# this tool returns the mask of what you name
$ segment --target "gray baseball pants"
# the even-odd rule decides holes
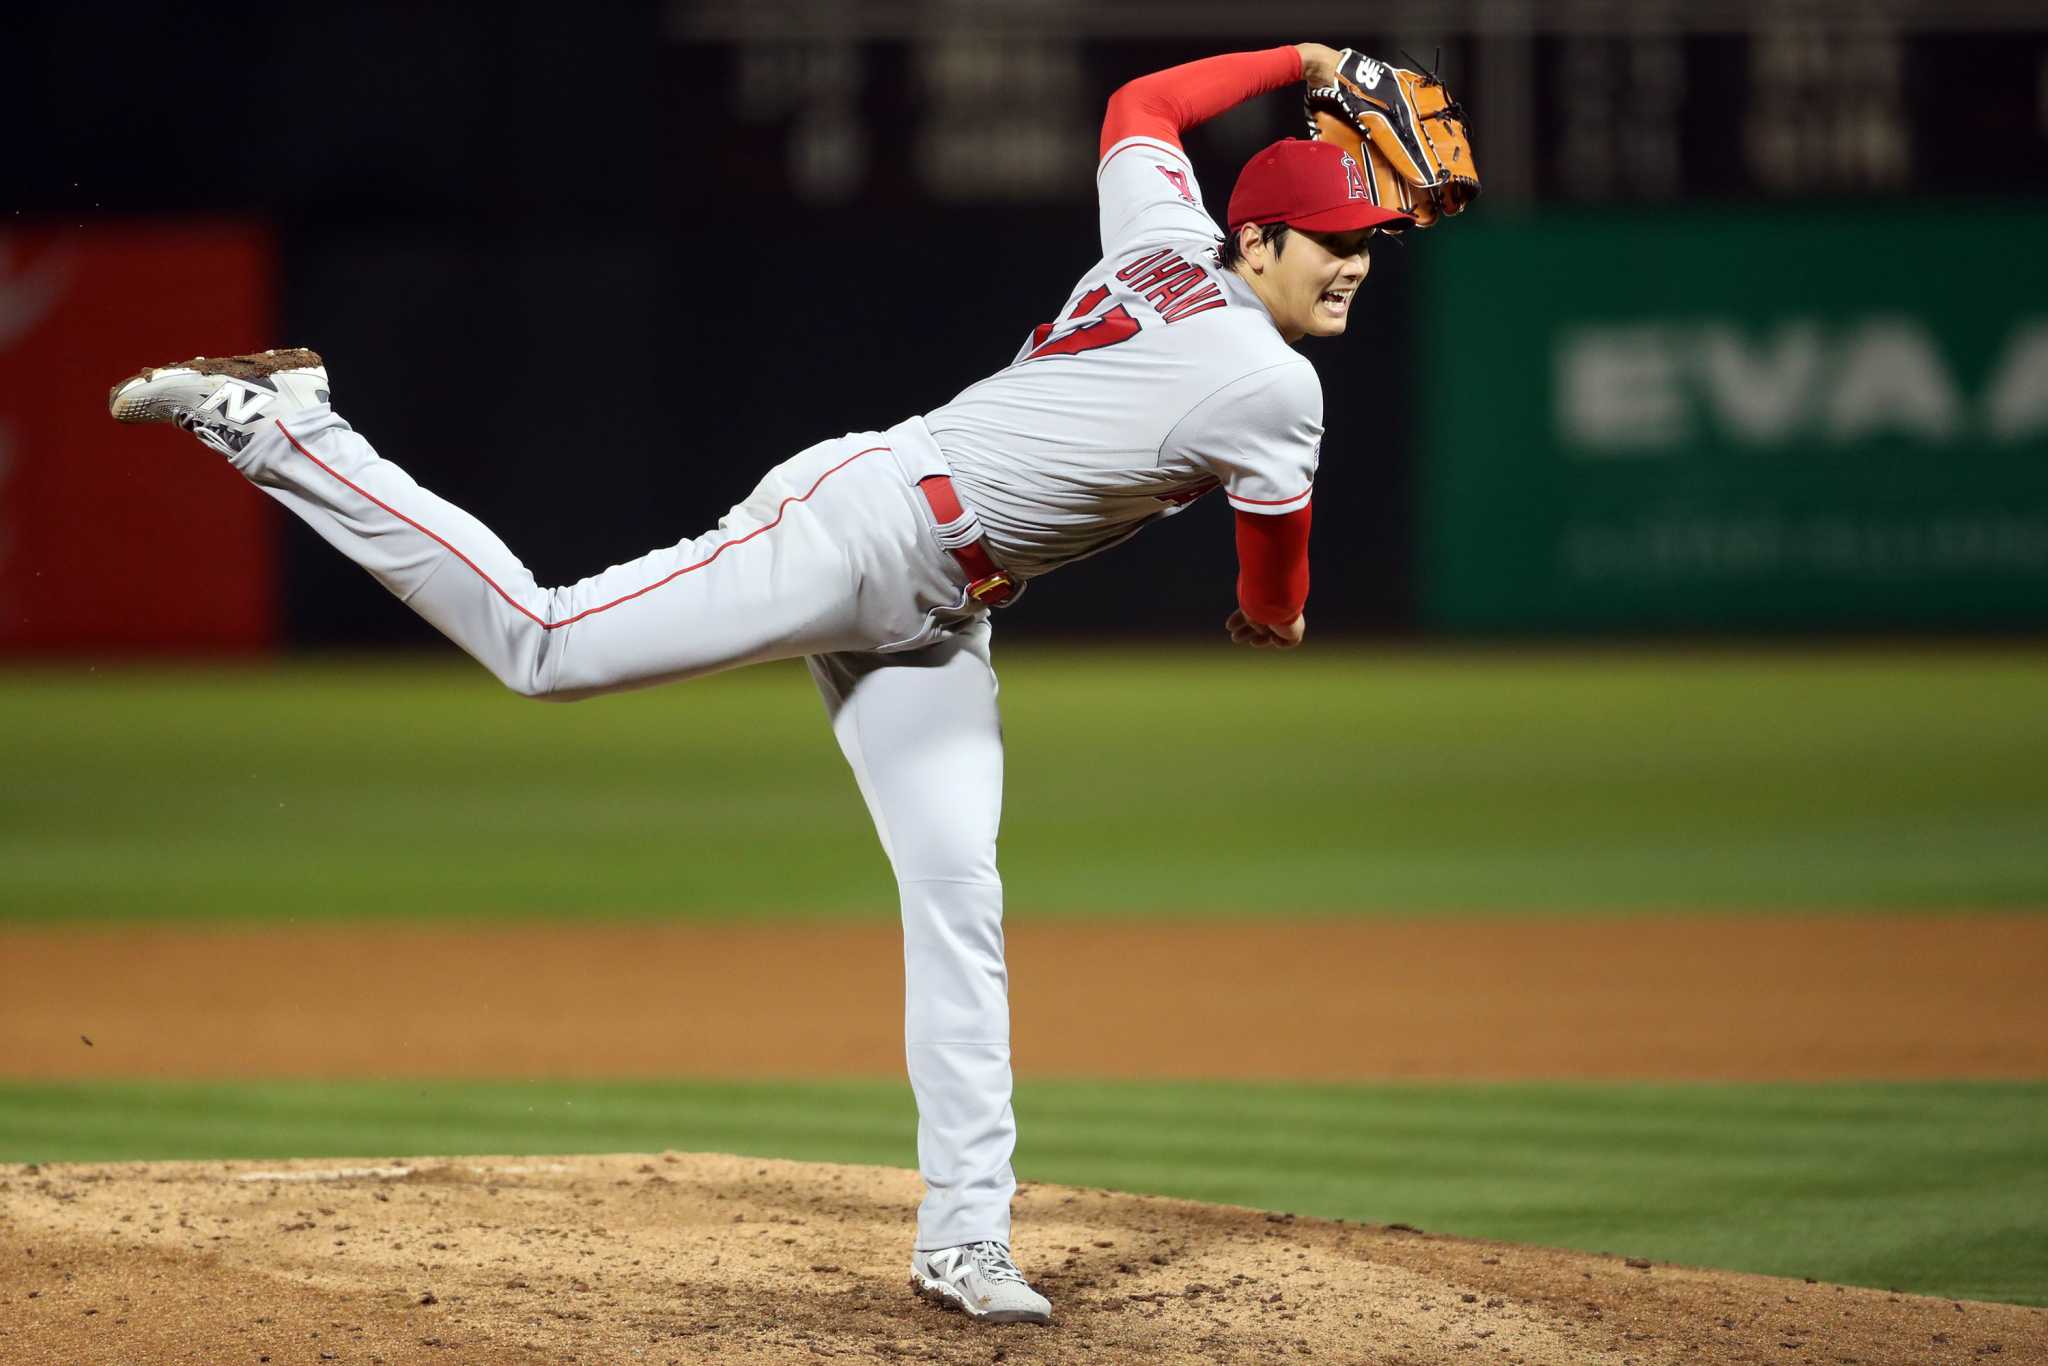
[[[915,1247],[926,1250],[1009,1236],[1014,1128],[1001,890],[996,864],[1003,758],[987,614],[967,598],[964,573],[943,547],[917,479],[947,471],[921,420],[819,443],[775,467],[713,530],[561,588],[542,588],[502,541],[475,518],[424,489],[327,408],[312,408],[274,425],[234,458],[238,469],[521,695],[570,701],[780,658],[805,657],[898,880],[904,939],[906,1060],[919,1111],[918,1152],[926,1189]]]

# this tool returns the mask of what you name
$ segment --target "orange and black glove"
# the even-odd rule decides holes
[[[1432,226],[1442,217],[1460,214],[1480,190],[1464,111],[1435,73],[1402,68],[1344,49],[1333,84],[1308,90],[1304,104],[1310,136],[1335,143],[1351,153],[1366,172],[1367,189],[1376,205],[1412,214],[1419,229]]]

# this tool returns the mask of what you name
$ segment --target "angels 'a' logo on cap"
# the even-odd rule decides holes
[[[1361,169],[1354,158],[1348,152],[1341,154],[1347,181],[1348,199],[1356,200],[1368,198]]]

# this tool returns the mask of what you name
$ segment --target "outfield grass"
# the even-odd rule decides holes
[[[1012,909],[1037,915],[1804,907],[2042,907],[2048,895],[2048,653],[1390,654],[1326,647],[1283,658],[1227,650],[1020,651],[999,657],[1010,759],[1003,851]],[[513,698],[464,661],[162,670],[19,669],[0,674],[7,780],[0,788],[0,920],[580,915],[659,916],[892,916],[887,870],[801,667],[788,664],[564,708]]]
[[[1799,1086],[1421,1085],[1327,1087],[1042,1082],[1020,1084],[1020,1178],[1164,1194],[1508,1240],[1952,1296],[2048,1305],[2048,1083]],[[900,1082],[576,1084],[399,1083],[0,1085],[0,1159],[19,1162],[692,1150],[913,1166],[914,1110]]]

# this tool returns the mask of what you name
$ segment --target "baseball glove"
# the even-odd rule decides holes
[[[1376,205],[1412,214],[1417,228],[1429,228],[1441,218],[1461,213],[1480,189],[1463,110],[1433,70],[1425,72],[1396,67],[1345,48],[1333,84],[1307,91],[1304,106],[1311,137],[1331,141],[1350,152],[1366,171],[1367,188]]]

